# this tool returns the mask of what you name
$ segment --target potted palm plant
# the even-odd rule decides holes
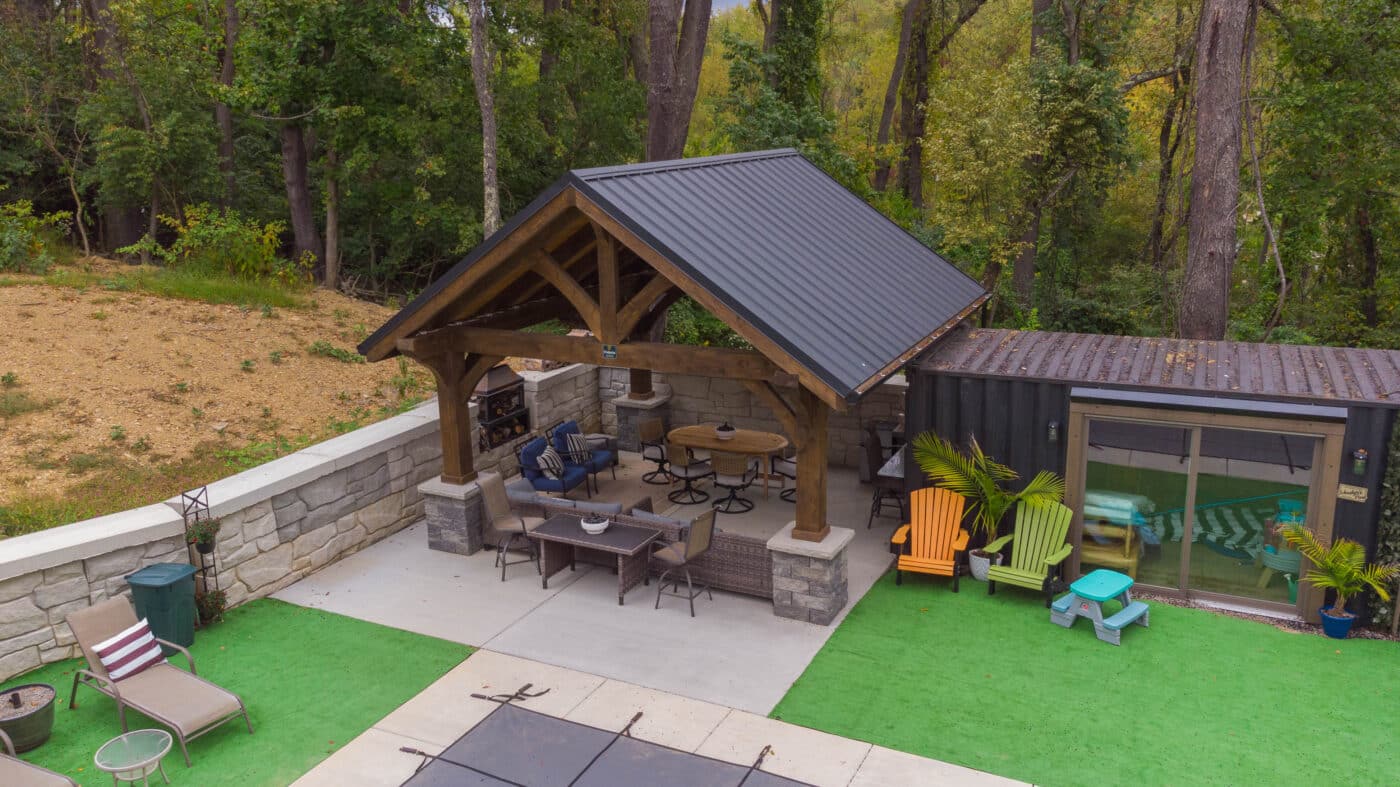
[[[1348,600],[1369,588],[1383,600],[1391,599],[1386,585],[1400,573],[1400,566],[1366,563],[1364,547],[1357,542],[1340,537],[1326,545],[1312,531],[1296,523],[1285,528],[1282,534],[1289,545],[1296,547],[1311,564],[1303,579],[1323,591],[1331,590],[1335,592],[1335,599],[1331,607],[1319,608],[1324,631],[1328,637],[1343,639],[1347,637],[1357,616],[1344,608]]]
[[[1021,501],[1034,503],[1059,502],[1065,494],[1065,483],[1057,474],[1042,470],[1021,489],[1013,492],[1006,486],[1020,478],[1018,473],[988,456],[973,437],[966,453],[950,442],[930,432],[919,435],[913,442],[913,457],[926,476],[937,485],[962,495],[969,501],[965,516],[970,520],[969,530],[974,537],[983,533],[986,543],[997,539],[999,526],[1008,511]],[[992,559],[1000,563],[1000,556],[975,549],[969,552],[969,565],[974,578],[985,582]]]

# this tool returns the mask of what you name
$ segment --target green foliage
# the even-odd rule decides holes
[[[996,461],[984,453],[974,437],[965,453],[950,441],[930,432],[916,436],[913,442],[913,456],[920,468],[931,481],[967,498],[969,506],[965,515],[971,519],[971,533],[985,533],[988,542],[996,539],[999,526],[1008,512],[1019,502],[1041,503],[1060,502],[1065,494],[1065,481],[1050,471],[1042,471],[1018,491],[1012,492],[1006,485],[1019,479],[1019,475],[1009,467]]]
[[[366,362],[365,357],[355,352],[337,347],[324,340],[317,340],[308,348],[308,352],[312,355],[334,359],[343,363],[362,364]]]
[[[7,389],[0,392],[0,419],[8,419],[32,412],[45,409],[50,406],[50,403],[35,399],[25,392]]]
[[[245,359],[241,361],[240,366],[241,370],[246,373],[251,373],[255,371],[255,362],[251,359]]]
[[[1364,546],[1350,539],[1336,538],[1329,544],[1321,542],[1312,531],[1301,525],[1295,524],[1284,529],[1283,535],[1288,544],[1298,549],[1312,565],[1303,577],[1318,589],[1335,591],[1335,600],[1329,612],[1335,616],[1352,616],[1345,608],[1347,600],[1369,589],[1383,600],[1390,600],[1389,584],[1400,572],[1400,565],[1367,564]]]
[[[19,384],[19,379],[15,372],[7,372],[0,376],[0,386],[6,389],[16,388]]]
[[[124,427],[120,425],[113,425],[109,431],[109,439],[114,442],[123,442],[126,438],[126,431]]]
[[[1390,565],[1400,565],[1400,428],[1395,428],[1391,436],[1385,473],[1380,486],[1379,520],[1375,557],[1378,563]],[[1378,599],[1373,599],[1371,607],[1372,622],[1377,625],[1389,625],[1394,610],[1393,606]]]
[[[57,262],[55,238],[60,238],[66,233],[71,214],[64,212],[51,213],[41,216],[35,215],[32,203],[26,199],[0,205],[0,271],[37,274],[44,273]]]
[[[668,310],[665,341],[676,344],[750,349],[750,344],[741,337],[727,325],[691,299],[687,297],[679,300]]]
[[[220,519],[209,518],[211,519],[200,519],[187,525],[186,530],[186,538],[188,544],[208,544],[213,543],[221,527]]]
[[[222,214],[207,205],[186,206],[182,217],[161,216],[160,221],[174,233],[175,240],[167,246],[161,246],[148,236],[136,244],[117,250],[122,253],[133,254],[148,250],[174,268],[190,268],[197,271],[221,273],[244,279],[269,279],[292,285],[306,280],[308,265],[291,263],[279,257],[280,236],[285,230],[285,222],[262,223],[241,217],[235,210]]]

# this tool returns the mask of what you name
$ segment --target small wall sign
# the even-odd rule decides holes
[[[611,344],[602,344],[602,357],[606,360],[613,360],[617,358],[618,352],[617,345]]]
[[[1359,503],[1365,503],[1368,499],[1369,491],[1367,487],[1347,484],[1339,484],[1337,496],[1342,500]]]

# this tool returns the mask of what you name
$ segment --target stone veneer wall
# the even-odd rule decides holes
[[[223,521],[215,549],[219,587],[227,592],[230,606],[271,594],[338,559],[372,544],[423,517],[423,503],[416,485],[441,473],[441,453],[437,406],[433,400],[409,412],[343,435],[209,485],[211,511]],[[124,576],[155,562],[198,562],[185,543],[177,499],[0,541],[0,682],[45,663],[75,656],[74,640],[64,620],[70,612],[110,597],[129,593]],[[600,424],[597,369],[585,364],[544,372],[524,372],[526,397],[537,431],[567,417],[579,420],[585,431],[596,431]],[[511,445],[505,445],[476,456],[477,470],[517,471]]]
[[[728,422],[737,427],[782,432],[781,427],[765,403],[758,400],[738,381],[692,376],[653,374],[653,386],[658,390],[668,388],[672,399],[666,404],[668,425],[674,427],[709,422]],[[897,376],[885,382],[846,413],[832,413],[829,422],[829,462],[834,465],[855,468],[860,467],[862,452],[862,425],[872,420],[896,420],[903,411],[907,389],[905,378]],[[627,369],[601,368],[597,372],[603,431],[617,433],[616,407],[611,400],[627,394],[629,373]]]
[[[222,521],[216,547],[219,587],[227,592],[230,606],[268,595],[343,556],[375,542],[422,517],[422,502],[416,484],[442,471],[436,403],[430,402],[402,415],[360,429],[209,485],[211,512]],[[146,565],[159,562],[195,562],[183,538],[183,523],[178,499],[0,541],[0,680],[77,653],[65,617],[74,610],[129,592],[125,576]]]

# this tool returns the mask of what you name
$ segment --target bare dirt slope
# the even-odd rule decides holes
[[[323,291],[308,294],[306,308],[249,309],[102,290],[46,286],[37,279],[34,285],[0,287],[3,339],[0,343],[0,374],[6,374],[7,394],[21,393],[40,408],[0,419],[0,505],[18,496],[58,493],[84,474],[84,458],[104,454],[146,464],[179,459],[212,439],[234,448],[276,436],[323,435],[332,420],[373,419],[371,414],[398,401],[400,368],[397,363],[350,363],[308,352],[318,340],[348,351],[392,314],[388,308]],[[425,389],[432,389],[425,371],[413,366],[409,371]]]

